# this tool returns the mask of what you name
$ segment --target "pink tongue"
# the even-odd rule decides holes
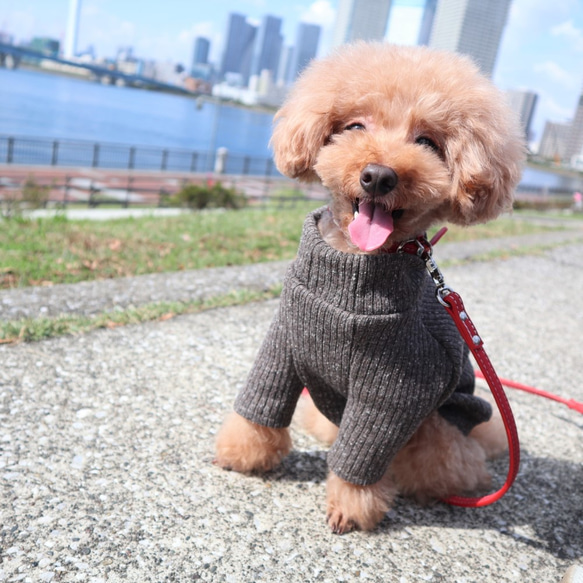
[[[380,205],[376,205],[370,202],[360,202],[358,215],[348,227],[352,242],[356,245],[363,251],[371,251],[377,249],[383,245],[393,230],[393,219],[391,213],[387,211]]]

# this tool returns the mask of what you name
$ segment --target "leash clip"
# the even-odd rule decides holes
[[[451,305],[445,301],[445,297],[453,291],[450,287],[446,285],[444,276],[433,257],[433,245],[424,235],[401,243],[398,248],[397,252],[409,251],[414,246],[418,247],[414,253],[425,262],[426,268],[436,287],[436,297],[440,304],[449,309]]]

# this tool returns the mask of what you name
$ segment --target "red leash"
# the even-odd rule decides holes
[[[583,414],[583,404],[572,399],[564,398],[542,390],[498,377],[484,349],[482,340],[464,307],[461,297],[446,285],[442,274],[432,256],[433,247],[448,230],[444,227],[429,241],[423,236],[403,243],[398,247],[397,251],[415,254],[424,260],[428,271],[436,286],[437,299],[443,305],[454,321],[459,331],[474,357],[480,370],[475,372],[476,376],[486,381],[501,413],[507,436],[509,447],[509,466],[506,481],[499,490],[491,494],[479,497],[452,496],[443,500],[449,504],[467,507],[480,507],[488,505],[500,499],[512,485],[518,472],[520,463],[520,446],[514,417],[502,385],[539,395],[565,404]]]
[[[424,237],[419,237],[414,240],[405,242],[399,247],[399,251],[415,254],[425,261],[427,269],[436,286],[437,299],[443,305],[454,321],[462,337],[468,346],[476,361],[492,393],[503,419],[509,446],[509,466],[506,480],[503,486],[494,493],[479,497],[450,496],[443,501],[453,505],[468,507],[480,507],[488,505],[498,500],[506,493],[513,483],[519,470],[520,460],[520,448],[516,424],[502,385],[484,349],[482,339],[466,311],[460,296],[446,285],[442,274],[432,256],[433,245],[444,235],[447,229],[443,228],[429,241]]]
[[[579,402],[573,399],[569,399],[543,390],[510,380],[502,378],[499,378],[502,385],[547,398],[565,404],[570,408],[583,414],[583,402]],[[485,379],[481,371],[477,370],[475,374],[477,378]]]
[[[520,458],[520,448],[517,430],[513,414],[501,383],[484,349],[482,340],[464,308],[463,303],[459,295],[453,291],[449,291],[440,298],[446,305],[446,309],[454,321],[466,343],[469,347],[482,373],[482,377],[486,380],[502,416],[509,445],[509,466],[506,480],[503,486],[494,493],[479,497],[468,497],[454,496],[448,497],[444,501],[453,505],[469,507],[482,507],[497,501],[506,493],[513,483],[519,470]]]

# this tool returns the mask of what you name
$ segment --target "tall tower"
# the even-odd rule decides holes
[[[332,45],[336,46],[358,40],[382,40],[385,36],[391,3],[391,0],[340,0],[339,2]]]
[[[538,155],[542,157],[555,160],[557,162],[565,158],[566,147],[570,134],[571,128],[570,124],[552,122],[546,121],[538,152]]]
[[[583,94],[581,94],[576,108],[574,117],[569,130],[565,148],[565,153],[564,155],[567,160],[571,160],[574,157],[580,156],[583,150]]]
[[[417,44],[420,45],[428,45],[429,43],[437,6],[437,0],[425,0],[425,2],[421,24]]]
[[[484,74],[492,76],[495,65],[502,34],[506,23],[511,0],[444,0],[440,0],[437,5],[429,46],[461,53],[470,56],[476,63]]]
[[[513,90],[507,92],[506,95],[511,109],[518,115],[521,126],[524,132],[525,138],[528,142],[531,138],[531,125],[535,109],[538,99],[538,95],[531,91],[523,91]]]
[[[271,71],[274,80],[277,73],[283,42],[283,38],[281,32],[282,19],[271,15],[265,15],[256,35],[251,71],[252,75],[261,75],[262,71],[267,70]]]
[[[208,58],[210,47],[210,43],[209,39],[202,37],[197,37],[194,44],[193,65],[202,64],[208,64]]]
[[[246,16],[232,12],[229,16],[228,29],[225,48],[221,66],[221,75],[223,76],[229,73],[235,73],[240,75],[243,83],[246,84],[249,77],[253,53],[253,49],[257,28],[247,22]]]
[[[66,33],[64,52],[65,59],[71,59],[75,57],[77,53],[78,32],[81,6],[81,0],[70,0],[69,5],[69,10]]]
[[[296,43],[292,55],[287,81],[292,83],[312,59],[316,56],[321,32],[321,27],[315,24],[301,23],[297,27]]]

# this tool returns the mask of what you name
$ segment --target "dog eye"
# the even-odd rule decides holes
[[[346,132],[346,130],[364,130],[366,129],[364,125],[362,123],[356,122],[348,125],[344,128]]]
[[[440,153],[440,149],[436,143],[432,140],[429,138],[425,136],[419,136],[415,141],[415,143],[424,146],[428,147],[433,150],[437,153],[439,154]]]

